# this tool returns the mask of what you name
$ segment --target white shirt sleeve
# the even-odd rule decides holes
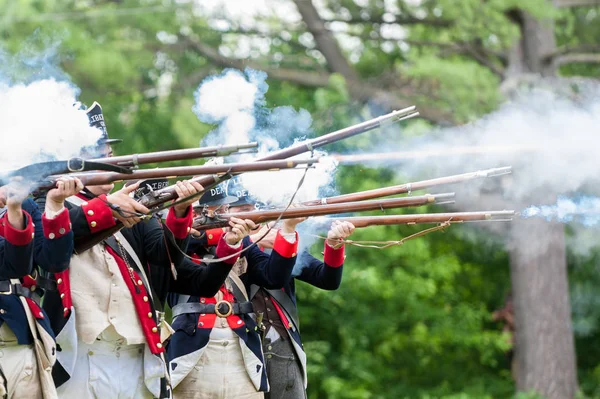
[[[45,210],[45,214],[47,219],[54,219],[64,211],[65,211],[65,207],[63,206],[61,210],[57,211]]]

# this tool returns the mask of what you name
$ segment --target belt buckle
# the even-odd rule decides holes
[[[233,311],[233,307],[231,303],[227,301],[223,300],[218,302],[215,305],[215,313],[218,317],[225,318],[231,315]],[[228,307],[228,311],[224,313],[222,313],[219,309],[220,304],[221,305],[227,305]]]
[[[12,295],[13,293],[13,285],[11,284],[9,284],[9,290],[7,291],[0,291],[0,295]]]

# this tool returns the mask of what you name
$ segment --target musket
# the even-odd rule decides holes
[[[275,151],[255,161],[262,162],[289,158],[318,148],[374,129],[378,127],[386,126],[396,122],[418,116],[415,105],[404,109],[395,111],[349,127],[309,140],[302,142],[281,150]],[[169,191],[165,188],[146,195],[139,201],[147,207],[151,207],[159,205],[170,200],[176,199],[176,194],[173,190]],[[225,175],[203,176],[193,180],[201,184],[206,189],[230,178],[237,173],[230,173]]]
[[[80,179],[85,186],[101,185],[128,180],[136,180],[156,178],[170,178],[203,175],[235,173],[262,171],[274,171],[294,168],[300,165],[311,165],[318,162],[319,158],[310,158],[312,159],[283,160],[279,160],[257,163],[258,162],[236,163],[213,165],[189,166],[134,170],[130,173],[101,172],[79,173],[73,173],[68,175],[71,177],[76,177]],[[174,187],[168,187],[164,190],[169,189],[174,191]]]
[[[334,204],[355,201],[360,201],[407,193],[436,186],[463,182],[481,178],[493,177],[505,175],[511,173],[511,167],[501,167],[455,175],[408,183],[376,189],[325,198],[303,202],[301,204],[305,206],[316,206],[328,204]]]
[[[336,220],[346,221],[351,223],[358,228],[362,228],[371,226],[427,224],[448,222],[453,223],[459,223],[481,221],[511,221],[515,215],[515,211],[510,210],[506,211],[492,211],[470,212],[442,213],[378,216],[341,217],[339,218],[319,218],[318,223],[328,224]]]
[[[419,115],[415,106],[411,106],[404,109],[391,112],[387,114],[372,119],[313,139],[302,142],[281,150],[273,152],[264,157],[255,160],[261,162],[284,159],[301,154],[305,152],[309,152],[320,147],[372,130],[376,128],[386,126],[404,120],[415,117]],[[169,201],[177,199],[177,195],[173,187],[167,187],[146,194],[140,199],[140,203],[149,208],[156,207]],[[119,221],[115,226],[75,243],[76,251],[80,253],[90,248],[121,229],[124,226]],[[223,175],[202,176],[191,179],[203,186],[205,190],[209,189],[220,183],[229,179],[238,173],[228,173]]]
[[[257,141],[252,143],[224,146],[224,145],[205,147],[153,152],[129,155],[100,158],[94,159],[93,161],[125,167],[136,167],[143,164],[184,160],[212,157],[221,157],[236,154],[243,154],[257,151],[250,151],[258,147]]]
[[[453,203],[454,193],[445,193],[441,194],[428,194],[420,196],[353,202],[339,204],[325,205],[317,207],[306,207],[290,208],[286,210],[271,210],[220,214],[216,214],[212,217],[205,214],[195,219],[193,225],[196,230],[206,230],[215,228],[228,226],[229,219],[233,217],[244,219],[249,219],[256,223],[262,223],[279,219],[286,219],[316,216],[320,216],[351,212],[379,210],[421,206],[431,204],[444,204]]]
[[[118,181],[125,179],[130,180],[136,180],[149,178],[164,177],[170,178],[175,177],[190,176],[205,173],[216,173],[216,175],[230,173],[240,173],[258,171],[274,171],[294,168],[300,165],[311,165],[319,161],[317,157],[312,159],[298,160],[279,160],[263,162],[235,163],[216,165],[207,165],[192,167],[179,167],[135,170],[128,174],[110,173],[70,174],[70,176],[80,177],[85,186],[105,184]],[[89,249],[106,238],[109,237],[123,228],[123,224],[119,222],[114,226],[95,234],[75,239],[75,252],[81,253]],[[177,198],[174,185],[158,191],[171,197]],[[161,198],[157,196],[157,202],[164,203]],[[52,187],[54,182],[47,185]]]

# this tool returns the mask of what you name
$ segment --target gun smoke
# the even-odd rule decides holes
[[[0,170],[5,171],[18,168],[37,162],[68,158],[80,155],[82,148],[95,144],[101,136],[101,131],[89,126],[88,118],[84,111],[74,107],[80,90],[66,79],[66,75],[56,66],[55,51],[57,46],[51,46],[41,53],[23,52],[12,56],[0,51],[0,131],[2,135],[2,146],[0,146]]]
[[[588,86],[573,90],[549,90],[537,88],[516,95],[498,110],[471,124],[453,128],[442,128],[399,141],[397,145],[388,141],[384,148],[386,153],[401,152],[397,159],[364,163],[371,166],[389,166],[392,162],[400,172],[400,181],[411,181],[473,171],[492,167],[513,166],[513,174],[499,179],[489,179],[455,186],[457,210],[494,210],[515,209],[529,220],[543,218],[555,222],[570,223],[574,230],[574,240],[578,251],[588,252],[596,244],[596,240],[578,240],[580,230],[595,225],[594,207],[600,200],[592,198],[600,194],[597,184],[600,161],[596,149],[600,144],[598,129],[600,125],[600,86]],[[359,154],[348,157],[344,155],[338,158],[341,162],[361,160]],[[377,146],[369,151],[378,152],[383,149]],[[448,187],[440,187],[431,191],[448,190]],[[492,228],[505,227],[485,225]]]
[[[228,69],[217,75],[206,78],[195,91],[195,103],[193,110],[201,122],[219,125],[203,139],[202,145],[234,144],[255,141],[259,142],[259,152],[257,156],[245,155],[236,158],[240,161],[246,161],[263,156],[270,152],[303,140],[311,133],[312,118],[306,110],[297,111],[288,106],[271,108],[266,107],[266,95],[268,88],[266,73],[248,68],[243,71]],[[304,168],[277,172],[260,172],[243,174],[240,178],[241,183],[253,197],[262,202],[279,206],[284,205],[296,191],[298,185],[304,174]],[[332,158],[326,158],[309,170],[301,187],[296,194],[295,200],[300,201],[318,198],[321,191],[332,188],[336,163]],[[324,156],[325,152],[316,150],[314,156]],[[305,154],[294,158],[309,158],[311,154]]]

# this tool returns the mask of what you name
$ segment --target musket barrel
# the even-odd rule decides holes
[[[342,213],[364,211],[368,211],[408,207],[422,206],[442,201],[446,202],[454,196],[453,192],[445,194],[435,195],[428,194],[420,196],[387,199],[370,201],[353,202],[340,204],[326,205],[318,207],[305,207],[291,208],[287,210],[271,210],[247,212],[231,213],[219,215],[215,220],[202,216],[194,220],[194,228],[201,230],[227,226],[230,218],[235,217],[242,219],[249,219],[257,223],[262,223],[279,219],[287,219],[303,217],[320,216]]]
[[[129,155],[100,158],[91,161],[113,164],[126,167],[133,167],[144,164],[194,159],[209,157],[224,156],[245,150],[258,148],[258,142],[252,142],[252,143],[224,146],[223,145],[206,147],[171,150]]]
[[[237,172],[274,171],[284,169],[290,169],[300,165],[310,165],[318,162],[318,158],[302,160],[283,160],[264,162],[235,163],[216,165],[209,165],[182,167],[174,167],[136,170],[129,174],[110,172],[78,173],[70,174],[70,176],[79,178],[87,186],[108,184],[125,180],[135,180],[164,177],[169,178],[213,174],[223,174]]]
[[[318,220],[325,225],[327,225],[335,220],[342,220],[352,223],[355,227],[360,228],[372,226],[393,225],[403,225],[441,223],[448,222],[453,223],[457,223],[481,221],[510,221],[514,217],[515,212],[511,210],[509,211],[492,211],[470,212],[441,213],[427,214],[422,214],[400,215],[352,217],[328,218],[322,218]]]
[[[334,204],[355,201],[359,201],[395,195],[408,193],[419,190],[426,189],[436,186],[464,182],[480,178],[484,178],[505,175],[511,173],[512,167],[505,167],[483,170],[456,175],[403,184],[353,193],[346,194],[325,198],[303,202],[302,205],[309,206],[316,206],[328,204]]]

